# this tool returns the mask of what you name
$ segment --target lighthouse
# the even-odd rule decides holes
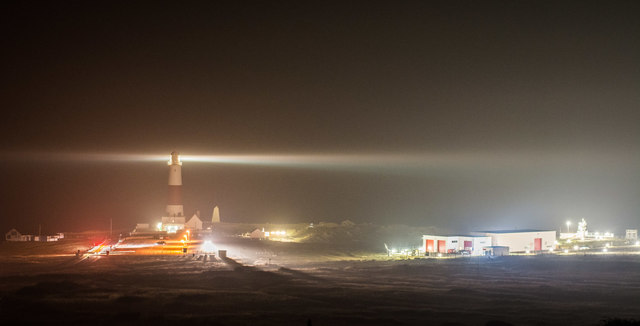
[[[181,170],[182,162],[180,162],[179,153],[173,151],[168,163],[169,167],[168,190],[168,200],[166,208],[166,215],[172,217],[183,217],[184,215],[182,200],[182,181]]]
[[[182,199],[182,177],[181,172],[182,162],[180,162],[179,153],[175,152],[171,153],[170,159],[168,162],[169,169],[168,186],[168,199],[165,214],[162,218],[162,222],[158,225],[158,229],[169,233],[173,233],[185,228],[185,220]]]

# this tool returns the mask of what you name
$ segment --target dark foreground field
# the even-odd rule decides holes
[[[392,261],[302,261],[274,259],[271,265],[256,264],[249,256],[239,256],[225,262],[196,256],[107,256],[91,257],[59,256],[0,256],[0,325],[26,324],[151,325],[357,325],[566,325],[600,325],[605,318],[640,319],[640,255],[544,256],[516,256],[493,259],[481,258],[398,260]]]

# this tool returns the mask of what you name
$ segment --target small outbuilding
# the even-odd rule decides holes
[[[265,239],[266,237],[264,229],[256,229],[250,233],[249,234],[249,238],[254,239]]]
[[[503,246],[489,246],[484,248],[483,247],[484,255],[489,256],[508,256],[509,254],[509,247]]]

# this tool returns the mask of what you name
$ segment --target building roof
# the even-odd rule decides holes
[[[484,233],[518,233],[537,232],[553,232],[556,230],[549,230],[529,229],[521,229],[517,230],[515,229],[513,230],[493,230],[477,231],[475,232]]]
[[[11,233],[21,235],[21,233],[14,228],[13,228],[7,232],[6,235],[13,234]]]
[[[197,214],[195,214],[185,223],[188,224],[192,223],[192,221],[194,222],[198,221],[198,222],[202,223],[202,221]]]

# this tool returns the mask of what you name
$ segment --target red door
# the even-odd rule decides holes
[[[534,250],[537,251],[541,251],[542,249],[542,238],[535,238],[534,241]]]
[[[472,251],[472,241],[464,241],[464,250],[467,250]]]
[[[446,241],[444,240],[438,240],[438,252],[441,253],[446,253]]]
[[[426,240],[426,251],[429,252],[433,252],[435,251],[434,246],[434,240],[430,239],[432,240]]]

